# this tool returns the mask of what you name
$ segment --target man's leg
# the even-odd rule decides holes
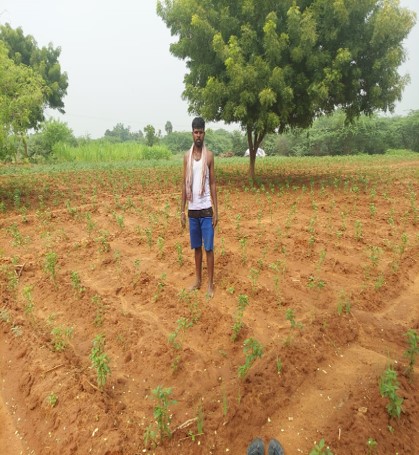
[[[189,218],[190,237],[191,243],[191,247],[194,251],[195,269],[195,280],[194,284],[190,286],[189,290],[193,290],[200,289],[202,278],[202,234],[199,219]]]
[[[191,290],[200,289],[202,278],[202,247],[198,247],[200,248],[194,248],[195,266],[195,273],[196,277],[195,282],[191,287]]]
[[[214,294],[214,251],[212,250],[210,251],[206,251],[207,266],[208,276],[208,286],[207,297],[212,298]]]

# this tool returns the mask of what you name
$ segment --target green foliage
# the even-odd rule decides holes
[[[97,335],[94,339],[92,344],[93,344],[89,358],[91,359],[92,367],[96,370],[98,387],[102,390],[105,386],[107,381],[108,376],[111,371],[109,365],[110,360],[108,356],[104,351],[105,343],[105,339],[103,335]]]
[[[55,351],[62,351],[66,349],[68,345],[70,339],[72,338],[74,330],[72,327],[67,327],[57,326],[51,330],[52,340],[53,347]]]
[[[31,158],[39,156],[48,157],[52,152],[54,148],[57,144],[67,144],[71,146],[76,146],[76,140],[71,129],[70,129],[66,123],[54,119],[50,119],[42,123],[39,131],[30,137],[28,145],[29,148],[28,153]]]
[[[388,366],[381,376],[379,383],[379,387],[380,393],[382,397],[388,398],[389,402],[386,407],[388,413],[390,417],[395,417],[399,418],[401,413],[403,410],[402,406],[404,399],[397,394],[397,390],[399,389],[399,383],[397,377],[397,372],[390,366]]]
[[[363,113],[370,114],[377,110],[392,110],[408,80],[397,73],[398,68],[404,60],[403,42],[415,23],[415,15],[395,2],[378,2],[364,1],[344,3],[313,0],[302,2],[260,2],[253,0],[242,2],[223,2],[162,0],[157,2],[157,12],[178,41],[171,44],[170,50],[173,55],[188,62],[188,72],[185,76],[184,97],[189,101],[189,111],[201,114],[208,120],[238,123],[246,133],[250,152],[250,174],[254,177],[255,154],[266,134],[276,131],[283,132],[287,128],[307,128],[320,113],[330,113],[341,105],[349,122]]]
[[[412,375],[414,367],[416,361],[416,357],[419,353],[419,348],[418,344],[419,338],[417,332],[413,329],[409,329],[406,334],[407,339],[409,344],[408,349],[404,352],[404,356],[408,358],[409,364],[407,369],[407,373],[410,377]]]
[[[158,428],[160,435],[160,441],[167,437],[170,438],[172,434],[170,427],[172,417],[169,411],[170,406],[176,404],[176,401],[169,398],[172,393],[172,388],[164,388],[159,385],[157,388],[152,391],[153,396],[157,402],[153,413],[155,421],[156,420]]]
[[[56,161],[63,162],[88,162],[92,163],[105,162],[132,162],[146,160],[167,160],[172,156],[171,152],[164,146],[157,146],[149,147],[135,142],[115,143],[111,143],[107,141],[99,140],[95,141],[89,141],[77,147],[62,143],[55,144],[53,148],[53,157]]]
[[[32,112],[29,127],[36,128],[39,123],[44,120],[43,109],[45,107],[58,110],[59,112],[64,113],[64,104],[63,99],[67,93],[68,81],[68,77],[66,73],[62,72],[59,59],[62,50],[58,47],[55,49],[51,43],[46,47],[39,48],[36,41],[31,35],[24,35],[22,28],[13,29],[9,24],[0,25],[0,40],[4,43],[7,48],[9,57],[18,65],[23,65],[27,68],[31,68],[36,77],[41,79],[43,84],[46,88],[42,95],[43,99],[40,107]]]
[[[55,282],[56,276],[56,271],[58,260],[58,255],[54,252],[48,252],[45,257],[44,267],[44,271],[48,274],[49,274],[51,279]]]
[[[261,344],[257,340],[252,338],[249,338],[244,341],[244,345],[243,349],[245,356],[245,363],[238,368],[238,374],[239,378],[244,379],[252,365],[257,359],[262,357],[263,352],[263,348]]]
[[[126,126],[122,123],[117,123],[112,130],[107,129],[105,132],[104,137],[112,142],[127,142],[132,141],[141,142],[143,139],[143,134],[140,129],[138,132],[131,132],[130,126]]]
[[[158,138],[156,135],[155,129],[152,125],[148,124],[144,129],[145,137],[145,142],[147,146],[151,147],[157,143],[158,142]]]
[[[242,321],[244,313],[245,308],[249,305],[248,296],[241,293],[238,297],[238,304],[235,315],[234,320],[232,331],[233,332],[231,337],[232,341],[236,341],[243,326],[243,322]]]
[[[333,453],[328,446],[327,447],[324,439],[321,439],[318,444],[315,444],[314,448],[311,450],[309,455],[333,455]]]
[[[52,392],[47,396],[46,400],[49,406],[53,408],[54,407],[58,404],[58,396],[53,392]]]
[[[4,43],[0,40],[0,153],[0,158],[17,160],[20,145],[23,145],[22,155],[27,157],[27,147],[26,136],[27,130],[31,128],[42,109],[44,100],[45,86],[40,76],[31,68],[22,64],[16,63],[8,57]],[[3,26],[0,25],[0,39],[1,37],[1,31]]]

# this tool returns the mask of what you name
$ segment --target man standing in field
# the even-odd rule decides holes
[[[207,295],[210,299],[214,294],[214,230],[218,221],[218,212],[213,153],[208,150],[204,144],[205,132],[205,121],[200,117],[195,117],[192,123],[192,132],[193,144],[190,150],[185,153],[183,167],[183,177],[181,207],[181,223],[184,228],[186,224],[186,203],[188,203],[188,215],[191,247],[194,251],[196,279],[190,290],[200,289],[202,280],[202,242],[206,251],[208,278],[208,286]]]

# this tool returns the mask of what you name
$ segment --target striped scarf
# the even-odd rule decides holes
[[[192,192],[193,168],[193,150],[194,146],[193,144],[189,151],[186,172],[186,196],[187,200],[192,201],[193,197]],[[202,161],[201,189],[199,194],[203,196],[205,189],[205,184],[208,165],[207,167],[207,149],[204,143],[202,149],[202,153],[201,157]]]

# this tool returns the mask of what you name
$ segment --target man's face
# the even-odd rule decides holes
[[[205,131],[204,130],[199,128],[195,128],[194,130],[193,128],[192,134],[194,143],[197,147],[201,148],[203,145],[205,135]]]

